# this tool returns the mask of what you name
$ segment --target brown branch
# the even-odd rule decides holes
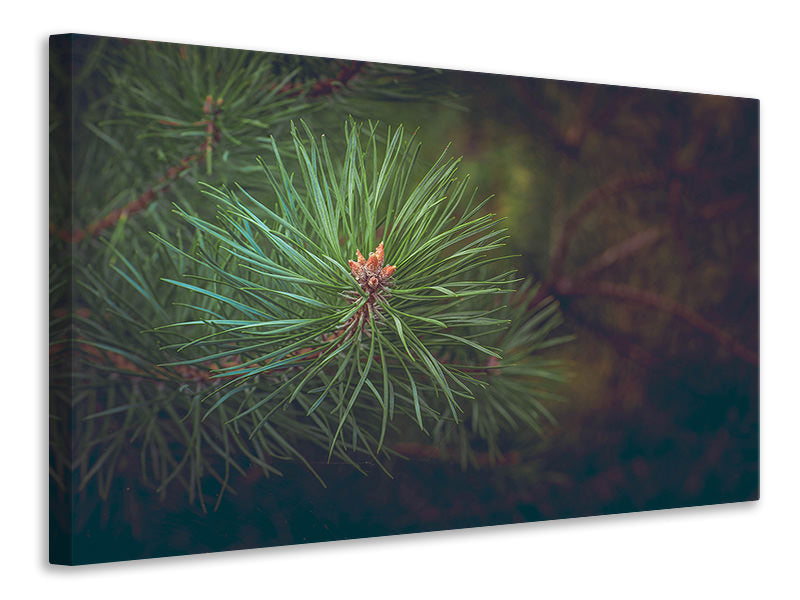
[[[685,305],[655,293],[639,289],[628,285],[609,282],[598,282],[594,283],[576,282],[568,278],[561,278],[556,285],[557,292],[564,296],[581,296],[610,298],[616,300],[638,304],[673,315],[691,326],[715,339],[721,346],[733,354],[753,365],[758,366],[759,358],[757,354],[740,343],[727,333]]]
[[[549,273],[538,292],[529,304],[529,308],[533,308],[547,296],[550,295],[556,281],[561,278],[564,266],[571,242],[577,233],[579,227],[588,214],[604,201],[621,193],[641,188],[653,187],[664,180],[664,173],[659,171],[653,171],[623,178],[609,182],[596,188],[579,203],[566,221],[558,238],[553,247]]]
[[[602,254],[597,256],[586,265],[578,270],[572,278],[574,280],[584,280],[616,263],[637,253],[667,236],[671,233],[675,234],[679,242],[685,243],[679,227],[676,223],[678,217],[674,215],[677,209],[674,205],[674,194],[678,192],[679,187],[670,185],[670,198],[672,215],[670,227],[656,225],[636,233],[626,240],[605,250]],[[704,207],[696,214],[696,219],[711,220],[734,211],[740,207],[746,198],[743,193],[730,198]]]
[[[564,226],[556,246],[554,255],[551,261],[551,275],[557,278],[561,273],[566,259],[570,244],[577,232],[580,225],[590,212],[603,202],[622,193],[640,188],[651,187],[663,181],[664,176],[663,172],[648,172],[642,174],[626,177],[601,185],[594,190],[581,201],[567,220]]]
[[[699,212],[698,217],[709,220],[718,218],[732,212],[736,211],[749,197],[743,193],[718,202],[704,206]]]
[[[604,252],[593,259],[573,276],[575,280],[583,280],[639,252],[648,246],[657,243],[669,233],[669,229],[662,226],[654,226],[634,234],[626,240],[605,250]]]
[[[306,95],[310,98],[317,98],[332,94],[346,87],[355,77],[361,73],[367,63],[364,61],[352,61],[348,64],[342,65],[338,74],[334,77],[318,80],[313,83],[308,90]],[[307,88],[309,84],[300,82],[286,84],[279,91],[289,97],[296,97],[302,95]]]
[[[558,296],[598,296],[636,303],[671,314],[716,340],[722,347],[749,363],[758,366],[759,356],[724,331],[686,306],[655,293],[625,285],[606,282],[593,283],[586,280],[591,276],[659,241],[671,232],[678,234],[674,219],[669,226],[654,226],[639,232],[623,242],[607,249],[570,277],[563,275],[562,271],[571,240],[574,236],[581,221],[600,201],[624,189],[654,184],[662,179],[657,173],[621,181],[597,189],[580,204],[569,218],[558,241],[548,277],[530,304],[529,309],[553,291]],[[704,207],[696,217],[704,219],[711,219],[737,209],[745,198],[737,196],[722,202]],[[681,189],[674,185],[669,189],[674,210],[674,199]]]
[[[178,165],[170,167],[157,181],[157,185],[149,189],[121,208],[113,210],[106,215],[77,230],[59,229],[52,223],[50,227],[51,234],[57,232],[59,238],[68,243],[77,243],[88,237],[94,237],[102,231],[115,225],[124,217],[130,216],[144,210],[156,200],[157,195],[169,189],[170,182],[176,180],[180,174],[205,159],[219,141],[220,137],[220,132],[216,122],[216,117],[221,111],[222,98],[215,101],[208,95],[204,102],[203,111],[209,118],[193,123],[206,129],[206,137],[199,147],[198,152],[182,158]],[[167,126],[174,126],[178,123],[163,120],[158,123]]]

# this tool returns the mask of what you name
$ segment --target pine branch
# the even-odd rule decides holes
[[[255,464],[264,475],[277,473],[278,460],[302,461],[312,472],[320,456],[360,468],[365,459],[382,467],[406,426],[416,426],[444,450],[455,431],[463,458],[477,465],[504,461],[496,440],[503,431],[529,425],[536,430],[547,412],[541,402],[554,399],[542,383],[533,399],[517,392],[543,373],[559,380],[559,366],[532,359],[532,354],[565,340],[549,336],[560,321],[550,306],[533,321],[519,320],[520,306],[506,307],[515,286],[514,272],[501,267],[506,230],[459,174],[459,161],[444,154],[432,164],[420,169],[418,143],[401,128],[380,130],[376,124],[348,122],[342,139],[315,137],[307,126],[290,127],[290,140],[278,135],[291,119],[326,104],[349,110],[375,101],[420,99],[410,84],[432,73],[355,61],[340,64],[334,76],[322,76],[334,63],[295,68],[268,55],[134,42],[120,50],[112,46],[102,67],[109,89],[82,117],[79,130],[86,169],[57,195],[82,199],[75,207],[89,224],[70,231],[51,225],[52,244],[76,244],[73,312],[52,312],[71,327],[50,348],[58,360],[72,362],[67,421],[53,436],[72,436],[76,450],[73,461],[56,452],[51,465],[56,482],[77,476],[80,488],[106,496],[123,458],[140,466],[140,478],[162,495],[179,486],[206,511],[209,494],[231,492],[231,473]],[[177,201],[174,213],[146,210],[169,193]],[[205,198],[193,186],[205,162]],[[467,440],[485,440],[489,452],[473,452]],[[271,160],[252,163],[259,150],[271,152]],[[162,172],[153,185],[146,174]]]
[[[319,98],[325,96],[331,95],[347,87],[349,83],[361,73],[367,63],[364,61],[350,61],[350,64],[343,64],[336,76],[317,80],[310,84],[300,82],[288,83],[281,88],[281,92],[286,94],[290,97],[297,97],[303,95],[309,98]]]
[[[685,248],[676,211],[681,187],[679,180],[673,179],[669,185],[670,208],[672,215],[670,226],[654,226],[635,234],[628,239],[605,250],[571,276],[564,273],[567,257],[572,244],[588,214],[603,202],[621,193],[656,186],[667,181],[667,172],[653,171],[611,181],[594,189],[575,208],[567,219],[554,245],[548,275],[538,294],[532,298],[529,306],[533,307],[550,293],[566,298],[576,296],[590,297],[594,295],[643,305],[672,315],[716,340],[722,348],[751,364],[758,365],[758,356],[726,332],[686,306],[661,295],[622,284],[607,282],[595,282],[590,279],[597,273],[622,260],[638,254],[644,249],[671,234],[675,236],[678,244]],[[737,208],[741,203],[741,196],[700,209],[697,218],[709,219]],[[688,249],[684,249],[684,255],[688,255]]]
[[[630,257],[638,254],[646,248],[665,238],[671,230],[662,226],[652,226],[631,236],[626,240],[609,248],[594,258],[576,272],[572,279],[577,280],[586,280],[598,273]]]
[[[658,294],[623,284],[619,284],[608,282],[575,282],[567,277],[559,279],[556,285],[558,293],[567,296],[603,297],[642,305],[675,316],[694,328],[710,336],[718,342],[722,348],[751,364],[757,366],[759,362],[758,355],[744,346],[729,334],[700,315],[685,305]]]
[[[556,244],[551,260],[550,273],[545,288],[562,274],[564,266],[571,243],[578,231],[581,224],[591,211],[603,202],[624,192],[651,187],[658,184],[664,180],[664,173],[657,171],[638,174],[634,176],[626,176],[609,182],[596,188],[581,201],[573,211],[564,226]]]

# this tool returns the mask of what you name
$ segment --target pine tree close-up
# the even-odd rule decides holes
[[[707,315],[728,298],[698,302],[691,310],[648,290],[635,297],[626,283],[590,285],[577,276],[616,267],[638,248],[674,231],[643,216],[612,218],[573,244],[571,237],[585,213],[607,197],[681,185],[685,180],[652,170],[592,193],[570,215],[569,204],[544,205],[531,217],[534,180],[554,198],[592,189],[570,171],[569,161],[596,151],[585,131],[566,128],[550,154],[530,149],[501,118],[487,95],[481,106],[491,116],[473,121],[469,86],[458,87],[459,76],[429,69],[203,47],[77,36],[51,38],[50,255],[50,498],[73,508],[51,511],[51,547],[68,537],[121,540],[114,551],[78,542],[66,562],[90,562],[489,524],[651,507],[659,492],[635,505],[552,507],[573,474],[558,474],[568,455],[595,442],[569,441],[570,431],[615,431],[615,424],[591,425],[593,413],[635,419],[629,384],[612,388],[603,356],[645,359],[661,347],[670,365],[681,327],[716,350],[725,364],[758,364],[745,332]],[[603,128],[584,95],[553,87],[542,91],[574,123]],[[628,305],[637,302],[658,316],[639,330]],[[580,304],[585,297],[618,300],[628,312],[609,317],[607,305]],[[643,482],[657,463],[634,454],[628,463]],[[704,258],[691,263],[730,287],[736,282]],[[592,399],[603,395],[620,399],[616,409],[591,411]],[[611,321],[615,328],[602,352],[591,346]],[[601,393],[578,382],[581,374],[610,386]],[[626,246],[622,229],[633,223],[644,231]],[[152,530],[183,520],[186,524],[160,536]],[[540,170],[517,167],[541,155]],[[691,254],[694,234],[686,228],[683,243]],[[748,415],[745,401],[736,407],[734,420]],[[529,102],[530,90],[505,92]],[[611,485],[623,490],[627,469]],[[688,142],[682,156],[703,150]],[[651,125],[645,114],[630,129]],[[592,247],[610,247],[591,261]],[[663,427],[649,420],[635,431]]]

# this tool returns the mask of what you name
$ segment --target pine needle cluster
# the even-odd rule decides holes
[[[563,376],[562,364],[542,357],[541,351],[567,340],[554,334],[562,320],[551,298],[532,308],[537,286],[517,279],[511,258],[504,254],[505,227],[477,196],[446,149],[433,164],[423,165],[413,132],[351,119],[322,135],[294,117],[314,115],[315,100],[338,86],[354,91],[357,76],[341,67],[333,80],[297,78],[304,69],[245,52],[134,45],[104,67],[113,93],[92,99],[81,128],[87,158],[101,162],[92,176],[72,182],[89,200],[76,211],[75,220],[88,226],[52,232],[51,251],[68,258],[51,262],[52,344],[52,477],[62,486],[71,478],[80,492],[94,485],[103,497],[120,473],[136,462],[140,478],[163,494],[176,482],[202,504],[230,489],[231,474],[257,467],[266,475],[278,473],[281,460],[316,461],[344,461],[361,470],[364,460],[386,468],[411,427],[446,452],[455,449],[464,465],[477,464],[475,440],[482,440],[492,462],[501,458],[502,435],[521,427],[538,430]],[[184,84],[163,95],[155,89],[167,77]],[[151,191],[135,197],[152,173],[163,173]],[[371,91],[382,89],[378,76]]]

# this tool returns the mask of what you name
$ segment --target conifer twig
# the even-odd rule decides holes
[[[621,193],[636,189],[650,187],[663,180],[663,173],[656,171],[651,171],[632,176],[627,176],[610,182],[598,187],[582,200],[567,220],[557,243],[551,263],[551,277],[557,278],[561,274],[571,242],[576,234],[581,223],[591,211],[604,201]]]
[[[646,247],[656,243],[665,237],[669,231],[665,226],[653,226],[638,232],[624,241],[609,248],[593,259],[584,267],[579,270],[575,277],[576,280],[583,280],[639,252]]]
[[[347,86],[350,81],[360,74],[367,63],[364,61],[350,61],[352,63],[343,65],[338,74],[334,77],[317,80],[311,86],[306,95],[310,98],[317,98],[335,93],[338,90]],[[285,84],[281,90],[281,93],[287,93],[289,97],[295,97],[301,95],[307,84],[298,82]]]
[[[152,187],[132,201],[121,208],[113,210],[106,215],[90,223],[82,229],[70,231],[64,228],[59,230],[51,225],[51,233],[56,229],[61,240],[70,243],[78,243],[87,237],[94,237],[107,228],[112,227],[122,218],[135,214],[144,210],[155,201],[157,194],[162,193],[169,189],[169,182],[174,181],[182,173],[205,159],[207,155],[220,140],[220,132],[215,120],[221,109],[222,100],[220,97],[215,103],[210,95],[204,100],[203,111],[209,117],[194,124],[204,126],[206,131],[206,136],[198,148],[198,152],[182,158],[178,165],[169,167],[164,175],[159,178],[156,186]],[[175,123],[161,120],[162,125],[171,126]]]

